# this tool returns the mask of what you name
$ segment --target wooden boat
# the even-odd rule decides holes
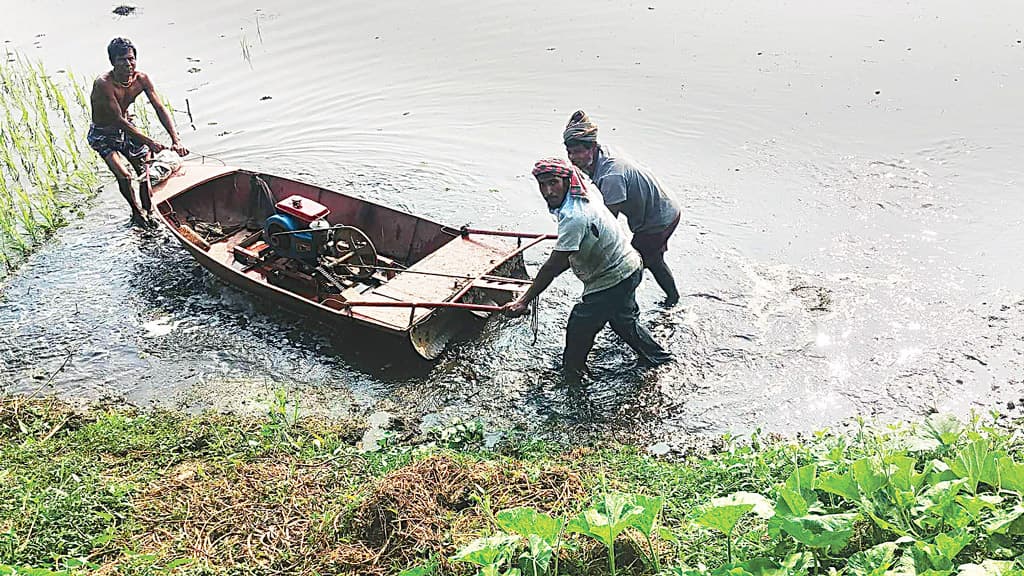
[[[287,178],[225,166],[188,162],[167,170],[166,178],[153,186],[153,203],[161,221],[201,265],[228,283],[337,330],[352,330],[363,326],[408,341],[420,356],[435,359],[469,314],[487,314],[522,294],[531,285],[523,261],[523,251],[555,236],[459,229],[348,195]]]

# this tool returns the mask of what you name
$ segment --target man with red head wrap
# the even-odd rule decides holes
[[[671,354],[654,341],[649,332],[637,322],[639,310],[635,300],[635,291],[641,280],[642,264],[639,255],[630,247],[622,230],[612,214],[603,207],[600,193],[580,170],[563,159],[551,158],[537,161],[532,172],[549,209],[558,218],[558,238],[554,250],[538,272],[531,287],[520,299],[505,306],[504,313],[513,317],[525,314],[529,303],[548,287],[555,277],[570,268],[584,284],[582,300],[573,307],[566,329],[566,343],[563,355],[563,371],[567,384],[579,384],[586,367],[586,359],[597,335],[607,323],[637,354],[642,364],[655,365],[671,361]]]

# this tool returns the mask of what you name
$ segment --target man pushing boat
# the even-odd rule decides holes
[[[121,193],[131,207],[131,224],[139,226],[152,225],[152,209],[148,179],[140,181],[138,204],[132,184],[132,175],[125,161],[140,175],[144,172],[144,162],[151,159],[153,153],[160,152],[167,147],[145,134],[133,124],[128,108],[141,93],[145,92],[159,119],[171,139],[170,149],[180,156],[188,155],[188,151],[181,143],[170,115],[158,96],[149,76],[136,69],[137,50],[127,38],[114,38],[107,47],[108,56],[113,68],[95,79],[91,94],[92,122],[88,134],[88,144],[101,156],[116,179]]]
[[[635,298],[635,291],[642,278],[642,262],[638,253],[631,248],[616,218],[603,207],[601,194],[588,178],[566,160],[553,158],[537,161],[532,172],[549,209],[558,218],[558,236],[555,248],[538,272],[530,288],[521,298],[503,307],[503,313],[512,317],[524,315],[530,302],[546,289],[555,277],[571,267],[574,273],[584,284],[583,298],[572,309],[566,329],[566,343],[563,355],[563,372],[567,385],[579,384],[586,367],[586,360],[595,338],[606,324],[638,354],[640,363],[651,366],[669,362],[673,358],[638,321],[639,310]]]

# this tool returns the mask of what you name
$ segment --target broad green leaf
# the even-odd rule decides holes
[[[784,516],[793,517],[797,517],[802,516],[808,513],[810,505],[800,493],[785,487],[780,487],[777,489],[779,497],[776,502],[776,513]]]
[[[889,484],[901,491],[908,491],[913,492],[919,489],[923,483],[926,474],[917,474],[914,467],[917,460],[906,456],[894,455],[886,458],[885,461],[889,478]]]
[[[858,460],[853,463],[852,468],[855,479],[861,492],[869,497],[887,484],[888,479],[881,462],[874,458],[867,457]]]
[[[857,576],[882,576],[895,563],[895,553],[898,547],[895,542],[887,542],[854,554],[848,560],[848,571]]]
[[[541,576],[547,573],[554,551],[553,547],[543,538],[535,533],[528,536],[528,552],[520,555],[519,567],[521,572],[526,576]]]
[[[986,509],[995,510],[997,505],[1003,500],[997,496],[988,495],[974,496],[967,496],[961,495],[956,497],[957,503],[965,509],[972,518],[977,519],[982,510]]]
[[[718,530],[727,535],[731,533],[735,525],[743,515],[751,511],[763,518],[769,518],[775,513],[770,503],[766,498],[759,494],[747,492],[737,492],[728,496],[714,499],[697,517],[694,521],[700,525]]]
[[[510,558],[519,540],[519,536],[504,534],[499,534],[494,536],[479,538],[469,543],[456,554],[451,560],[471,563],[486,567]]]
[[[968,544],[973,540],[974,536],[966,531],[956,531],[958,532],[942,533],[938,534],[934,540],[934,544],[939,553],[945,558],[952,561],[959,552]]]
[[[820,515],[811,514],[795,518],[778,515],[774,516],[771,521],[797,541],[813,548],[826,548],[835,551],[843,548],[852,534],[853,523],[857,515],[852,513],[846,514]]]
[[[554,546],[562,528],[562,518],[557,519],[528,507],[519,507],[500,511],[495,517],[496,522],[501,529],[507,532],[515,533],[527,538],[532,534],[538,535],[550,545]]]
[[[815,561],[812,552],[803,552],[790,554],[783,559],[782,564],[795,574],[801,573],[805,573],[815,565]]]
[[[756,558],[736,564],[732,569],[741,568],[743,574],[748,574],[752,576],[789,576],[793,575],[795,571],[773,559],[767,558]]]
[[[599,507],[586,510],[568,523],[567,530],[589,536],[598,540],[608,547],[612,546],[616,537],[632,522],[634,517],[639,516],[643,513],[643,509],[633,504],[630,496],[618,493],[609,493],[602,496],[598,503]]]
[[[1024,535],[1024,506],[1018,505],[1009,510],[999,510],[994,514],[992,519],[984,524],[985,530],[990,533]]]
[[[1016,491],[1020,495],[1024,496],[1024,464],[1015,463],[1011,458],[1007,457],[997,458],[997,472],[999,480],[999,488]]]
[[[977,440],[959,450],[949,465],[951,469],[958,477],[967,479],[969,488],[972,493],[976,492],[978,483],[985,482],[993,485],[998,483],[994,454],[990,451],[986,440]]]
[[[857,502],[860,497],[860,493],[856,481],[851,473],[840,474],[830,471],[826,471],[821,474],[817,481],[817,488],[839,496],[851,502]]]
[[[815,483],[817,468],[816,464],[810,464],[796,469],[787,480],[785,486],[788,489],[799,494],[808,505],[814,504],[817,500],[817,495],[815,492]]]
[[[1016,570],[1014,561],[1002,561],[987,559],[980,564],[964,564],[959,567],[958,576],[1007,576]]]
[[[963,426],[956,417],[951,414],[946,413],[933,415],[925,420],[924,427],[931,436],[940,442],[943,446],[951,446],[958,440],[963,431]]]
[[[743,515],[755,508],[753,504],[736,504],[734,505],[710,506],[704,509],[694,520],[697,524],[717,530],[727,535],[730,535],[735,525]]]
[[[929,463],[930,470],[927,474],[926,480],[929,485],[933,486],[941,482],[956,480],[958,477],[952,471],[946,463],[940,460],[933,459]]]
[[[665,499],[662,497],[653,497],[640,494],[636,494],[632,496],[634,504],[642,509],[642,514],[634,518],[631,525],[649,538],[653,532],[655,523],[664,505]]]

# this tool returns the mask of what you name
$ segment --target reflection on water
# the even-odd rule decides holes
[[[601,125],[601,138],[631,151],[671,187],[686,213],[668,255],[686,298],[672,311],[656,308],[657,288],[649,277],[638,293],[645,324],[678,355],[674,367],[634,372],[632,355],[610,334],[601,337],[591,359],[595,381],[581,394],[556,385],[565,320],[580,287],[574,279],[560,278],[544,296],[536,344],[527,322],[494,319],[451,347],[434,365],[396,355],[391,342],[328,333],[213,280],[167,234],[130,231],[123,202],[112,189],[5,284],[0,302],[0,385],[10,391],[56,390],[73,397],[111,396],[138,403],[241,409],[257,408],[273,387],[287,386],[312,409],[362,413],[384,408],[445,417],[466,416],[553,433],[603,432],[623,437],[764,428],[789,430],[828,425],[852,413],[904,416],[935,409],[963,410],[1023,397],[1024,276],[1014,248],[1023,242],[1020,156],[1024,125],[1016,109],[1024,94],[1019,5],[1005,1],[976,6],[947,2],[824,4],[570,2],[544,6],[500,0],[483,9],[459,0],[419,5],[392,1],[337,7],[328,3],[183,2],[147,5],[126,18],[114,15],[106,3],[49,1],[13,8],[0,25],[0,40],[57,68],[93,75],[107,68],[104,45],[114,35],[132,36],[139,46],[139,63],[173,105],[185,142],[193,150],[243,166],[306,180],[449,223],[540,231],[553,230],[528,171],[535,158],[561,152],[560,130],[571,111],[582,107]],[[534,269],[546,255],[534,252],[527,257]]]

